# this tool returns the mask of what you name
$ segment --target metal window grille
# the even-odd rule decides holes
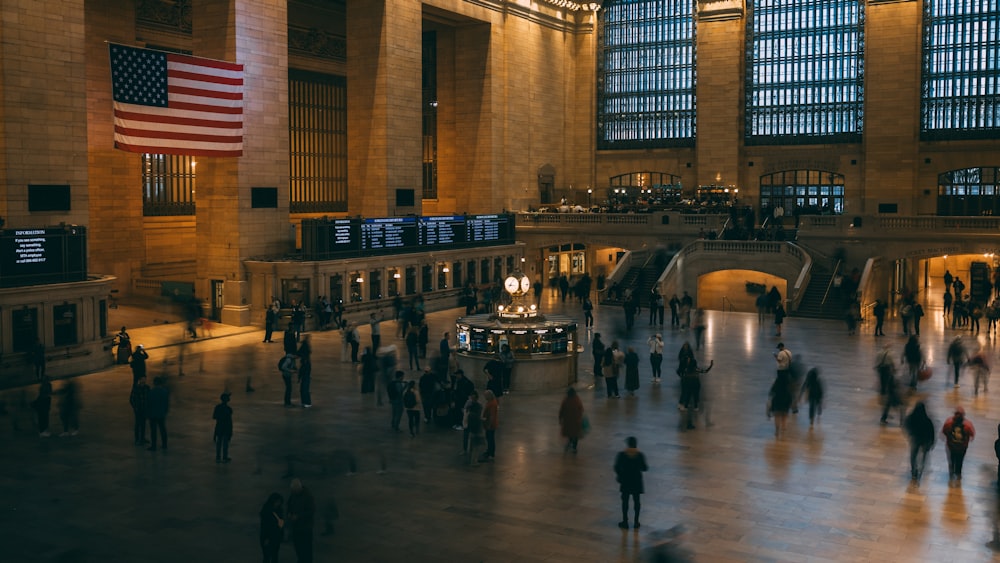
[[[195,214],[195,192],[196,188],[195,161],[192,156],[143,153],[141,157],[143,200],[143,216],[179,216]]]
[[[938,175],[938,215],[949,216],[957,216],[1000,215],[1000,167],[983,167],[953,170]]]
[[[347,211],[347,145],[346,80],[342,77],[289,69],[289,82],[290,213]]]
[[[923,22],[921,133],[922,140],[995,138],[1000,130],[1000,0],[925,0]]]
[[[606,2],[599,13],[597,143],[598,149],[617,149],[686,146],[693,146],[696,122],[695,77],[695,39],[696,25],[694,0],[611,0]]]
[[[865,3],[854,0],[748,0],[746,39],[746,89],[745,134],[747,144],[805,144],[860,141],[863,130],[864,18]]]
[[[785,216],[802,215],[838,215],[844,213],[845,189],[845,179],[843,175],[826,171],[800,169],[802,170],[787,170],[765,175],[760,177],[760,203],[762,212],[769,217],[777,207],[782,207]]]
[[[427,199],[436,199],[438,191],[437,116],[438,97],[437,86],[437,51],[436,32],[431,31],[423,33],[422,48],[422,177],[422,198]]]

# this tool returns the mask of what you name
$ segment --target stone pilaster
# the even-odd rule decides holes
[[[739,183],[741,135],[743,129],[740,125],[741,109],[744,103],[742,73],[744,22],[739,13],[709,14],[705,11],[698,20],[697,45],[697,77],[696,88],[697,110],[696,124],[697,136],[696,154],[697,164],[697,185],[722,183],[726,185]]]
[[[421,70],[422,20],[421,3],[410,0],[353,0],[347,4],[347,44],[348,134],[350,141],[348,152],[348,176],[350,180],[349,213],[353,215],[380,216],[421,211],[421,172],[422,150],[421,113]],[[396,189],[414,189],[416,205],[412,208],[395,209]]]

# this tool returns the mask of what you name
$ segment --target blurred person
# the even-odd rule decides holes
[[[150,389],[146,382],[146,377],[140,377],[133,386],[130,396],[129,401],[134,413],[134,445],[139,446],[148,443],[145,437],[145,430],[147,418],[148,396]]]
[[[302,483],[299,479],[292,479],[291,484],[291,491],[287,503],[287,521],[291,526],[291,535],[298,563],[313,563],[313,534],[315,511],[315,501],[313,495]]]
[[[81,407],[79,395],[79,386],[74,380],[70,379],[63,386],[59,392],[61,396],[59,407],[60,418],[63,426],[63,431],[59,437],[76,436],[79,431],[79,412]]]
[[[954,376],[954,387],[958,388],[961,369],[967,360],[968,355],[961,336],[956,336],[949,345],[947,352],[946,359],[953,366]]]
[[[628,347],[623,360],[625,371],[625,388],[629,395],[635,397],[635,392],[639,387],[639,357],[632,346]]]
[[[819,368],[812,368],[807,373],[798,396],[806,395],[809,407],[809,416],[810,426],[813,426],[815,419],[819,417],[822,413],[822,409],[824,392],[824,387],[821,379],[819,375]]]
[[[924,362],[924,358],[920,344],[916,335],[910,335],[904,348],[902,356],[902,362],[906,365],[909,375],[909,386],[912,390],[916,390],[918,379],[918,373]]]
[[[364,394],[375,392],[377,378],[379,373],[378,360],[370,347],[366,347],[362,356],[360,364],[361,378],[361,393]]]
[[[988,389],[988,385],[990,373],[990,367],[984,353],[981,351],[972,356],[968,363],[969,368],[972,372],[974,379],[974,395],[978,396],[980,385],[982,384],[984,394]]]
[[[926,409],[926,405],[921,401],[916,404],[912,412],[906,417],[904,426],[910,442],[910,457],[911,477],[913,481],[919,483],[926,465],[926,460],[928,453],[934,446],[936,432],[934,424]]]
[[[278,366],[284,385],[284,407],[292,407],[291,397],[292,395],[292,377],[295,370],[295,358],[294,353],[287,352],[278,362]]]
[[[484,391],[484,402],[482,416],[482,421],[486,444],[486,450],[479,459],[480,462],[485,461],[493,461],[495,457],[496,443],[495,441],[496,431],[499,425],[499,403],[495,394],[490,390]]]
[[[279,493],[273,492],[259,511],[260,521],[259,541],[263,555],[263,563],[278,563],[280,547],[284,537],[283,498]]]
[[[649,348],[649,358],[652,374],[652,383],[657,384],[661,383],[662,370],[663,352],[664,344],[660,333],[656,333],[646,341]]]
[[[311,393],[311,373],[312,369],[311,354],[311,346],[310,337],[307,335],[302,337],[301,343],[296,354],[300,363],[298,373],[298,382],[300,385],[300,400],[303,408],[312,408]]]
[[[148,451],[157,451],[157,438],[158,432],[163,451],[167,449],[167,442],[168,438],[165,420],[169,410],[169,390],[166,385],[165,377],[161,376],[154,379],[154,385],[148,394],[147,412],[150,428],[150,436],[151,444]]]
[[[391,408],[391,429],[397,432],[401,431],[400,427],[404,409],[403,396],[407,386],[403,380],[405,373],[400,370],[395,372],[395,376],[393,381],[389,382],[386,388],[388,398]]]
[[[130,366],[133,374],[133,385],[141,378],[145,378],[147,371],[146,361],[149,357],[142,344],[138,344],[131,356]]]
[[[786,316],[786,312],[783,305],[779,302],[774,309],[774,322],[776,329],[776,336],[782,336],[782,329],[783,321]]]
[[[707,327],[704,309],[700,307],[695,309],[692,320],[692,326],[695,338],[695,349],[700,350],[705,332]]]
[[[774,418],[775,430],[774,434],[776,438],[780,438],[786,431],[787,418],[793,399],[790,389],[789,375],[787,371],[780,371],[769,391],[768,416]]]
[[[44,379],[39,383],[38,395],[31,403],[31,408],[35,411],[39,435],[41,437],[48,437],[52,435],[49,429],[49,423],[52,398],[52,385],[48,379]]]
[[[573,387],[569,387],[565,397],[560,406],[558,418],[560,425],[561,435],[567,439],[565,451],[577,452],[579,439],[583,436],[584,407],[580,398]]]
[[[411,437],[415,437],[419,432],[421,408],[420,404],[422,396],[417,389],[416,381],[410,380],[407,384],[406,390],[403,393],[403,405],[407,415],[408,425],[408,429]]]

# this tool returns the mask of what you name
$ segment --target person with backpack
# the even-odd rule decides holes
[[[281,373],[285,388],[284,395],[284,407],[292,407],[291,397],[292,393],[292,376],[295,370],[295,356],[292,352],[288,352],[278,361],[278,368]]]
[[[942,428],[942,433],[945,437],[949,468],[949,482],[954,481],[956,485],[961,483],[963,462],[970,442],[974,439],[975,433],[974,427],[971,422],[965,418],[965,409],[959,405],[954,411],[954,415],[946,420]]]
[[[409,432],[411,437],[415,437],[419,432],[421,409],[421,397],[417,389],[417,384],[415,380],[411,380],[406,384],[406,388],[403,393],[402,402],[407,415]]]
[[[394,379],[387,384],[386,391],[391,408],[391,429],[399,433],[402,416],[404,410],[403,395],[406,388],[406,384],[403,380],[405,373],[398,369],[395,373]]]

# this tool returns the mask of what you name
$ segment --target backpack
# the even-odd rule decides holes
[[[964,425],[964,418],[960,419],[954,420],[952,426],[947,435],[947,440],[949,445],[964,446],[967,444],[967,437]]]
[[[410,409],[414,408],[417,403],[416,394],[411,388],[404,393],[403,398],[403,403],[405,408]]]

